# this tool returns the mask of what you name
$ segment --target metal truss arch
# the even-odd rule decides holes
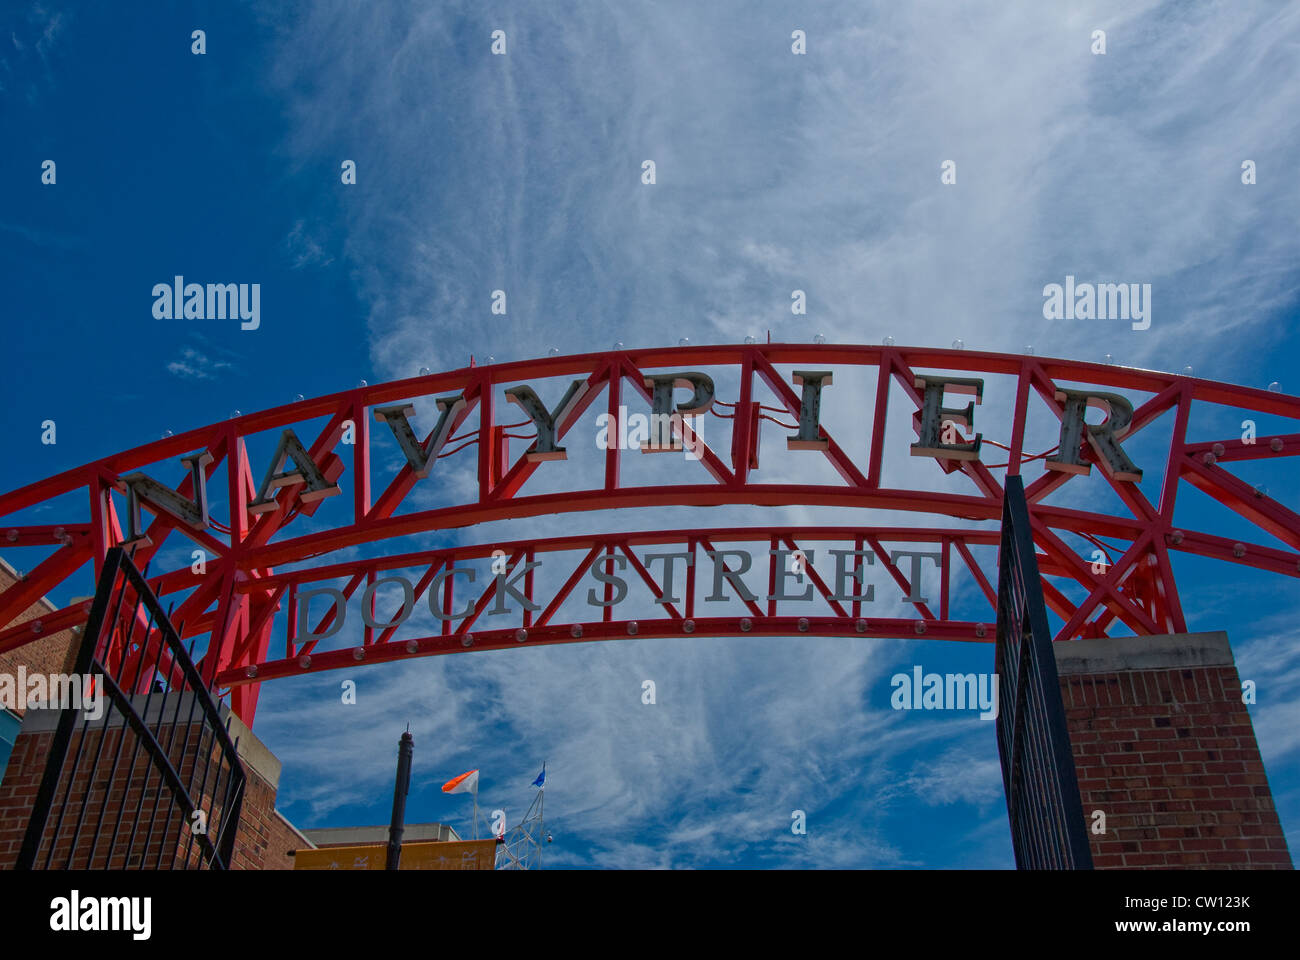
[[[1170,557],[1189,553],[1300,577],[1300,515],[1231,473],[1232,463],[1300,455],[1300,433],[1188,437],[1193,409],[1212,406],[1300,421],[1300,397],[1154,371],[1020,355],[888,346],[771,343],[623,350],[479,366],[349,390],[231,419],[112,455],[0,496],[0,548],[47,548],[22,579],[0,593],[0,652],[85,622],[88,604],[71,602],[38,621],[14,623],[38,598],[90,593],[85,567],[98,574],[109,549],[130,540],[131,511],[141,509],[133,559],[143,569],[169,541],[186,540],[207,553],[205,572],[150,567],[150,585],[159,595],[176,594],[174,617],[184,637],[209,637],[200,667],[206,679],[228,686],[235,713],[251,721],[260,682],[290,670],[323,669],[337,650],[271,656],[272,643],[294,614],[293,584],[306,582],[298,569],[340,551],[413,535],[553,513],[735,504],[846,507],[948,518],[940,524],[884,531],[899,543],[922,533],[955,564],[989,581],[971,550],[1001,517],[1004,478],[1023,476],[1045,601],[1060,621],[1057,639],[1099,635],[1120,626],[1138,633],[1179,632],[1186,627]],[[599,410],[618,423],[628,408],[649,412],[656,400],[655,376],[702,370],[725,371],[726,388],[710,398],[714,413],[730,421],[729,449],[714,448],[684,420],[674,421],[672,442],[691,448],[703,472],[689,482],[630,488],[619,481],[626,449],[604,448],[599,470],[549,492],[529,484],[538,472],[566,469],[552,449]],[[927,380],[1002,377],[1011,399],[1004,465],[957,453],[932,457],[938,468],[966,483],[966,492],[888,486],[883,467],[886,449],[916,444],[925,422]],[[1068,421],[1068,390],[1138,394],[1123,443],[1164,417],[1172,433],[1162,464],[1143,463],[1148,471],[1163,468],[1158,497],[1113,474],[1085,427],[1073,455],[1077,470],[1045,470],[1025,446],[1030,417]],[[931,635],[973,640],[979,624],[940,608],[909,621],[831,612],[791,618],[768,614],[692,618],[698,633],[913,635],[919,621]],[[875,383],[866,456],[854,459],[823,424],[802,427],[807,389],[788,372],[863,370]],[[821,457],[833,467],[834,483],[765,483],[758,460],[759,436],[788,439],[799,457]],[[475,492],[463,502],[421,511],[406,503],[436,457],[439,471],[462,462],[473,470]],[[1173,520],[1179,490],[1188,485],[1208,495],[1261,533],[1243,541],[1239,529],[1178,527]],[[1093,467],[1125,509],[1114,511],[1046,502],[1056,492]],[[611,619],[531,624],[529,643],[584,639],[627,634],[627,622]],[[507,389],[553,377],[577,383],[554,412],[508,407]],[[445,635],[396,640],[373,629],[352,662],[392,659],[413,642],[418,656],[442,651]],[[287,431],[300,443],[283,464],[252,463],[245,442],[256,435]],[[391,429],[407,460],[388,473],[371,460],[372,432]],[[570,538],[572,551],[621,551],[644,535],[596,533]],[[1073,543],[1079,538],[1121,540],[1099,574]],[[355,593],[380,571],[375,559],[362,559],[339,574]],[[887,436],[887,411],[902,401],[911,414],[916,436]],[[204,456],[147,486],[134,474],[198,453]],[[810,533],[760,526],[725,535],[773,542]],[[225,500],[197,525],[186,503],[197,505],[205,483]],[[506,411],[537,431],[532,447],[516,455],[510,441],[530,438],[504,422]],[[420,400],[440,402],[438,424],[418,417],[419,429],[405,414]],[[348,516],[304,524],[329,501],[349,503]],[[881,532],[867,527],[837,531],[842,542],[867,542]],[[663,627],[641,623],[642,636],[681,627],[668,615]],[[492,649],[494,633],[475,632],[474,649]],[[58,499],[60,506],[32,522],[35,509]],[[522,557],[542,545],[511,544]],[[68,512],[68,494],[85,506]],[[455,549],[506,549],[500,543]]]

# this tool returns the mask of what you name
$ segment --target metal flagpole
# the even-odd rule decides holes
[[[386,870],[399,870],[401,848],[401,840],[404,830],[405,807],[410,784],[413,747],[413,738],[409,731],[409,724],[408,730],[402,734],[399,743],[399,757],[394,792],[393,805],[388,837]]]

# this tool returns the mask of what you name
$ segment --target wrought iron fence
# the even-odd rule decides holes
[[[1017,869],[1092,869],[1092,860],[1065,716],[1022,480],[1015,476],[1006,480],[999,565],[998,608],[995,655],[1001,705],[997,720],[997,739]]]
[[[120,546],[108,551],[76,660],[73,679],[85,685],[96,709],[64,707],[50,745],[48,759],[16,865],[17,869],[229,869],[245,787],[245,772],[218,706],[194,665],[193,659],[145,578]]]

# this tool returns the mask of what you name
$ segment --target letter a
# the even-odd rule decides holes
[[[248,511],[255,514],[271,512],[280,507],[274,495],[279,488],[305,482],[307,489],[300,494],[301,502],[308,503],[341,493],[339,486],[330,482],[321,472],[292,429],[286,429],[282,434],[277,450],[273,456],[256,499],[249,503]],[[286,461],[291,459],[297,469],[284,472],[280,472]]]

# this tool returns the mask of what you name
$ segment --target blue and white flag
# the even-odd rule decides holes
[[[545,764],[542,771],[531,785],[540,788],[544,786],[545,774]]]

